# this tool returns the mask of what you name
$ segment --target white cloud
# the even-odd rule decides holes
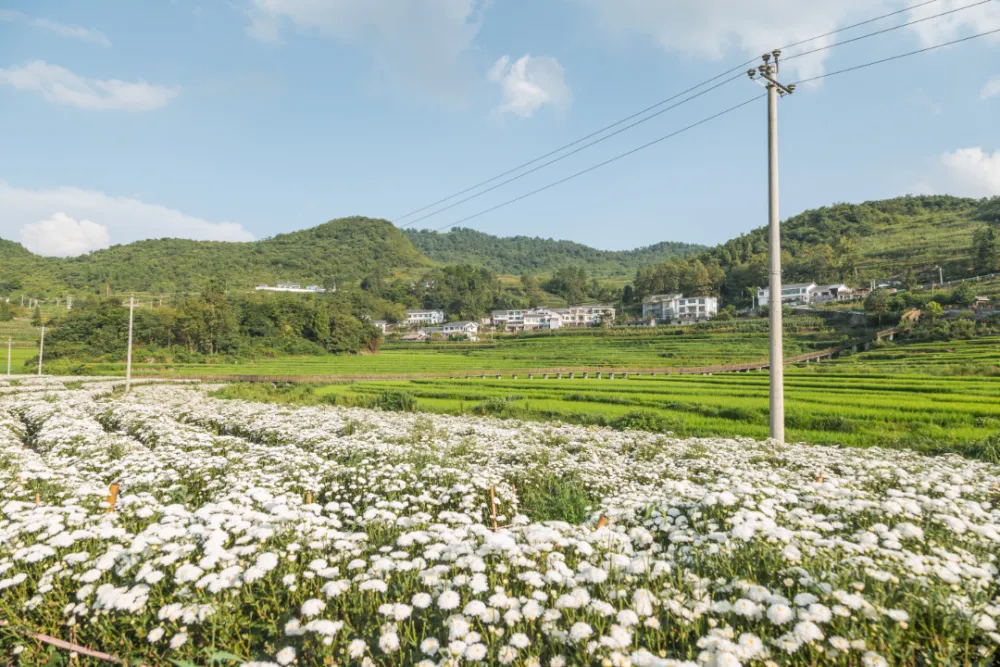
[[[114,79],[102,80],[82,77],[65,68],[40,61],[33,61],[22,65],[0,70],[0,83],[22,90],[40,93],[47,101],[95,110],[119,110],[142,111],[154,109],[164,106],[179,93],[180,87],[153,85],[141,80],[134,83]]]
[[[911,4],[910,0],[838,0],[827,2],[795,0],[760,0],[753,2],[720,0],[576,0],[595,9],[602,26],[612,35],[623,39],[636,34],[646,37],[664,50],[704,58],[719,60],[735,52],[749,58],[788,44],[795,43]],[[923,45],[930,45],[996,26],[1000,17],[1000,3],[992,2],[981,6],[915,25],[903,30],[917,34]],[[821,74],[831,51],[823,52],[790,61],[782,68],[792,78],[802,79]],[[907,13],[906,20],[921,18],[968,4],[967,0],[942,0],[932,5]],[[791,50],[787,54],[828,45],[837,37],[827,37]],[[845,38],[863,34],[863,29],[845,33]],[[867,27],[874,29],[892,25],[887,21]]]
[[[389,79],[392,83],[424,98],[449,104],[462,103],[470,86],[474,81],[474,71],[467,57],[480,28],[482,15],[489,3],[484,0],[253,0],[248,33],[259,40],[274,42],[280,39],[283,23],[289,23],[302,32],[313,31],[323,36],[359,46],[369,52],[380,76]]]
[[[86,219],[78,221],[61,212],[57,212],[47,219],[24,225],[20,232],[20,241],[28,249],[37,254],[49,256],[75,256],[110,246],[110,237],[107,227]]]
[[[500,85],[503,93],[503,102],[495,111],[501,115],[509,112],[524,118],[528,118],[544,105],[549,104],[560,110],[568,108],[572,102],[572,94],[569,87],[565,82],[565,70],[555,58],[525,55],[511,65],[509,57],[505,55],[497,60],[487,75],[489,80]]]
[[[31,17],[19,11],[13,10],[0,10],[0,21],[15,22],[23,22],[29,25],[51,31],[61,36],[74,38],[108,47],[112,44],[103,33],[97,30],[57,22],[42,18]]]
[[[1000,97],[1000,75],[998,75],[989,80],[983,87],[981,90],[981,99],[984,100],[990,99],[996,97]]]
[[[1000,195],[1000,151],[988,152],[979,147],[974,147],[956,150],[942,155],[937,166],[929,177],[912,189],[920,193],[946,193],[954,195],[977,198]]]
[[[42,231],[57,228],[51,225],[39,227],[40,221],[48,222],[61,217],[95,225],[107,231],[108,243],[126,243],[141,239],[172,237],[200,240],[235,241],[251,241],[254,236],[236,222],[210,222],[160,205],[146,203],[135,197],[116,197],[97,191],[70,187],[36,190],[14,187],[0,180],[0,238],[12,239],[24,237],[26,227],[30,239],[40,247],[59,248],[58,239],[34,241]],[[85,237],[92,242],[99,238],[88,224]],[[66,225],[65,220],[55,225]]]

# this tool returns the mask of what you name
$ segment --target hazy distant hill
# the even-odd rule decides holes
[[[522,236],[498,237],[467,228],[458,228],[445,233],[422,230],[403,230],[406,235],[420,251],[433,260],[444,263],[469,263],[486,267],[503,274],[547,274],[558,268],[569,266],[584,266],[591,276],[607,278],[613,277],[630,278],[639,267],[673,258],[689,256],[707,250],[705,246],[675,242],[664,242],[630,251],[604,251],[571,241]]]

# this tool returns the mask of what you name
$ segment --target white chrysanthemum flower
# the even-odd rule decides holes
[[[165,631],[163,627],[157,627],[152,629],[147,636],[147,641],[150,643],[155,643],[159,641],[164,635]]]
[[[282,666],[288,665],[294,661],[296,657],[296,652],[294,648],[289,646],[283,648],[275,655],[275,659],[278,664]]]
[[[428,637],[421,642],[420,647],[421,652],[429,656],[433,656],[438,652],[440,645],[437,639],[432,637]]]
[[[170,649],[175,649],[179,648],[185,644],[188,638],[187,634],[183,632],[179,632],[172,637],[169,643]]]
[[[570,630],[569,635],[571,639],[577,642],[581,642],[589,638],[593,633],[591,626],[584,622],[575,622]]]
[[[461,599],[458,593],[452,590],[447,590],[439,595],[437,603],[440,609],[447,611],[452,610],[458,607],[461,602]]]
[[[889,662],[880,655],[872,651],[868,651],[862,655],[862,665],[865,667],[889,667]]]
[[[477,642],[467,646],[463,654],[465,659],[471,662],[480,662],[487,656],[487,650],[485,645]]]
[[[353,639],[348,646],[348,654],[350,658],[356,660],[362,657],[367,650],[367,644],[364,640],[358,639]]]
[[[525,649],[531,644],[529,637],[523,633],[515,633],[510,636],[509,641],[510,645],[518,649]]]
[[[769,607],[767,611],[767,617],[771,622],[773,624],[778,626],[783,625],[791,621],[795,618],[795,613],[789,606],[782,604],[774,604]]]
[[[513,663],[517,658],[518,654],[516,649],[509,645],[505,645],[500,648],[497,653],[497,659],[501,664],[506,665]]]
[[[431,596],[423,591],[412,596],[411,602],[413,606],[418,609],[426,609],[431,604],[433,600]]]

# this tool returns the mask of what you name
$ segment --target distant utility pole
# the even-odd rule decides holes
[[[39,377],[42,373],[44,346],[45,325],[42,323],[41,330],[39,357],[37,374]]]
[[[943,269],[940,265],[938,266],[940,283],[942,285],[944,284]]]
[[[128,341],[126,375],[126,392],[130,391],[131,377],[132,349],[133,331],[134,296],[130,296],[129,313]]]
[[[781,254],[780,243],[779,192],[778,157],[778,127],[777,110],[779,94],[783,96],[794,91],[794,84],[785,86],[776,79],[779,69],[780,49],[763,55],[763,64],[747,73],[750,78],[766,88],[768,93],[768,155],[769,213],[769,250],[770,296],[769,304],[770,338],[769,372],[770,378],[770,435],[773,440],[784,443],[784,411],[782,301]]]

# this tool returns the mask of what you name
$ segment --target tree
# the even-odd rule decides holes
[[[888,292],[882,289],[876,289],[868,295],[864,303],[864,308],[867,313],[878,317],[879,325],[882,321],[882,317],[889,312],[889,296]]]
[[[10,321],[14,319],[14,310],[12,306],[4,300],[0,300],[0,322]]]
[[[907,267],[901,277],[901,281],[907,291],[912,291],[919,287],[920,282],[916,272],[912,267]]]
[[[33,311],[31,325],[37,327],[43,324],[40,308],[37,304]]]
[[[923,313],[932,323],[944,315],[944,310],[942,306],[935,301],[929,301]]]
[[[968,282],[962,282],[952,292],[952,303],[959,306],[966,307],[971,306],[975,300],[976,294],[975,288]]]
[[[992,273],[1000,270],[1000,240],[994,226],[988,225],[976,229],[973,234],[973,245],[972,250],[974,271],[978,274]]]

